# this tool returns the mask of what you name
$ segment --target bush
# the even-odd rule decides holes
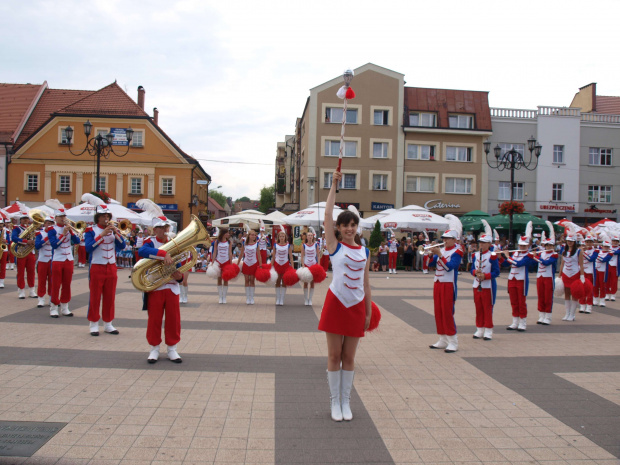
[[[380,223],[377,219],[373,231],[370,236],[369,245],[370,249],[378,249],[378,248],[381,244],[383,240],[383,236],[381,232],[381,228]]]

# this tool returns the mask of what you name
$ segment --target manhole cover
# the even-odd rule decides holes
[[[0,456],[30,457],[51,438],[64,427],[67,423],[39,422],[0,421]]]

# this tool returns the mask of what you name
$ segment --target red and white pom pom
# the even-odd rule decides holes
[[[322,282],[326,279],[326,273],[324,269],[321,265],[317,264],[310,266],[309,269],[313,276],[313,280],[315,284],[318,284]]]
[[[341,99],[354,99],[356,95],[352,88],[349,86],[342,86],[337,92],[337,97]]]
[[[580,280],[577,280],[572,283],[570,287],[571,295],[574,299],[579,300],[583,298],[585,294],[584,285]]]
[[[557,277],[555,279],[554,296],[557,297],[563,297],[565,289],[564,284],[561,278]]]
[[[221,270],[218,262],[214,262],[208,266],[206,273],[207,277],[214,279],[221,277]]]
[[[221,276],[223,281],[229,281],[237,277],[240,271],[240,270],[239,266],[233,263],[229,263],[231,264],[225,264],[222,268],[221,272]]]
[[[256,280],[262,283],[267,283],[270,279],[271,275],[270,270],[270,266],[268,265],[263,265],[256,270],[255,277]]]
[[[371,307],[372,309],[371,313],[371,317],[368,329],[367,328],[366,332],[371,332],[375,331],[378,327],[381,319],[381,313],[377,305],[373,302],[371,302]]]
[[[300,281],[304,283],[311,283],[313,280],[313,276],[309,268],[304,266],[297,269],[297,273],[299,280]]]
[[[293,286],[299,282],[299,278],[296,271],[291,266],[282,276],[282,281],[286,287],[289,287]]]
[[[238,256],[237,258],[233,258],[232,261],[233,264],[239,265],[240,258]]]

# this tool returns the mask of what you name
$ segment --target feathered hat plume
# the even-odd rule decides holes
[[[549,240],[553,241],[555,244],[555,234],[554,230],[553,225],[549,220],[545,221],[546,224],[549,229]]]
[[[493,233],[492,229],[489,224],[485,219],[482,219],[481,221],[484,227],[484,234],[490,237],[490,238],[493,237]]]
[[[348,210],[352,212],[359,218],[360,218],[360,216],[359,212],[355,206],[351,205],[349,205],[348,208]]]
[[[151,217],[157,217],[164,216],[162,209],[156,203],[149,199],[141,199],[136,202],[136,206],[141,209],[148,213]]]
[[[500,238],[499,239],[499,234],[496,229],[493,229],[493,235],[494,241],[498,241]]]
[[[425,236],[425,241],[430,241],[429,237],[426,231],[427,230],[423,230],[424,238]]]
[[[455,216],[451,214],[448,214],[444,216],[447,221],[448,219],[449,225],[449,230],[456,231],[458,234],[458,238],[459,240],[462,234],[462,224],[460,220]]]
[[[54,209],[55,210],[64,209],[64,205],[57,199],[48,199],[45,204],[49,207]]]
[[[82,195],[81,199],[82,201],[94,206],[98,206],[105,205],[105,202],[100,198],[94,195],[89,193],[86,193]]]
[[[311,232],[314,236],[316,239],[316,234],[315,229],[311,226],[309,226],[309,232]]]
[[[533,225],[532,221],[529,221],[526,226],[524,235],[531,241],[533,229]]]

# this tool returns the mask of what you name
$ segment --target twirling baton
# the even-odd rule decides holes
[[[355,98],[355,93],[350,86],[354,73],[352,69],[347,69],[343,75],[344,85],[338,90],[337,95],[340,98],[344,100],[344,104],[341,131],[339,151],[339,157],[338,166],[336,171],[341,172],[341,168],[344,148],[344,138],[346,122],[347,106],[347,100]],[[337,185],[336,191],[338,194],[339,190]]]

